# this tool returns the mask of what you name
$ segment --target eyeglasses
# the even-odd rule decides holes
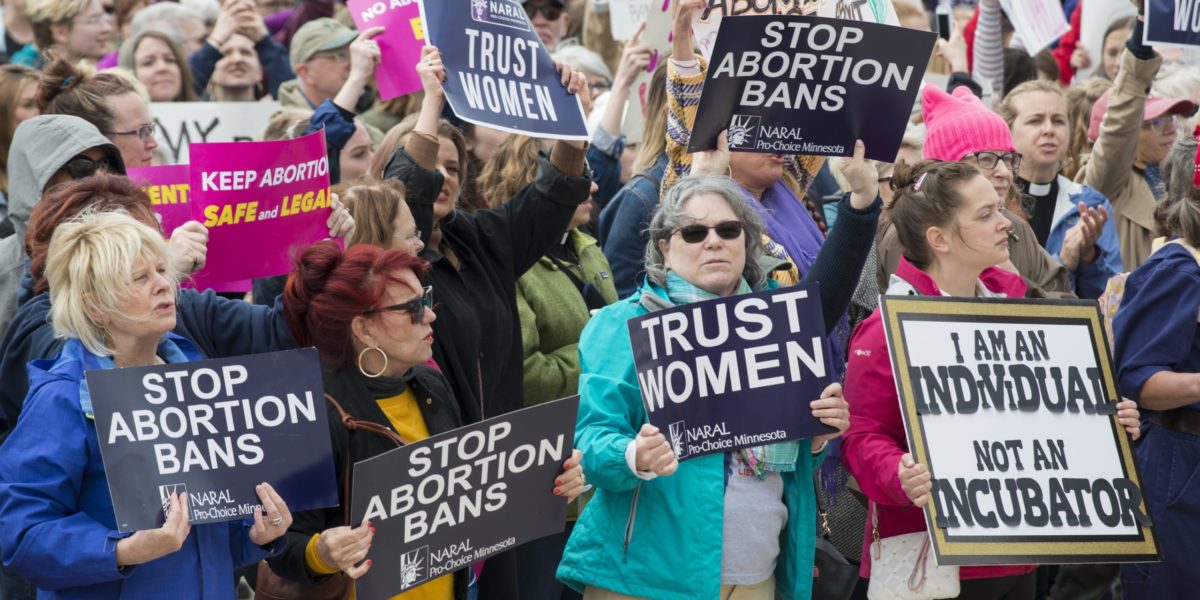
[[[693,224],[684,226],[677,229],[672,233],[679,233],[681,237],[686,243],[693,244],[701,243],[707,239],[710,230],[715,231],[720,238],[726,240],[734,240],[741,236],[743,232],[743,223],[740,221],[724,221],[712,227],[700,224]]]
[[[107,172],[116,172],[116,170],[107,158],[103,158],[96,160],[86,156],[76,156],[69,161],[63,166],[68,172],[73,180],[80,180],[94,175],[97,171],[102,169]]]
[[[402,303],[364,311],[363,315],[371,315],[379,312],[392,311],[397,311],[408,312],[412,319],[412,324],[418,324],[422,323],[424,311],[428,308],[432,309],[432,286],[426,286],[420,296],[409,301]]]
[[[106,132],[106,135],[137,135],[141,141],[146,142],[154,138],[157,131],[157,122],[152,122],[140,126],[133,130],[127,131],[118,131]]]
[[[529,19],[532,20],[536,14],[541,13],[548,21],[557,21],[561,16],[563,11],[562,7],[551,4],[541,4],[525,3],[524,9]]]
[[[106,13],[94,14],[82,20],[82,24],[93,26],[111,23],[113,18],[112,15],[105,12]]]
[[[1164,135],[1176,131],[1180,124],[1180,120],[1178,116],[1174,115],[1165,115],[1144,122],[1143,126],[1148,127],[1157,134]]]
[[[1015,152],[996,153],[996,152],[983,151],[974,153],[967,156],[974,157],[978,166],[984,169],[994,169],[1000,161],[1003,161],[1007,168],[1011,171],[1015,172],[1018,170],[1022,160],[1022,155]]]

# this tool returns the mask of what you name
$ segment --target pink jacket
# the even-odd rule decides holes
[[[880,311],[876,309],[857,329],[851,340],[845,383],[845,396],[850,404],[851,424],[842,441],[842,456],[845,466],[854,476],[861,489],[876,505],[880,537],[887,537],[926,530],[924,511],[911,505],[899,484],[898,467],[900,456],[909,452]],[[1015,298],[1023,298],[1026,286],[1020,277],[997,268],[990,268],[979,279],[989,291]],[[931,278],[901,257],[895,275],[920,295],[940,296],[941,292]],[[965,566],[960,569],[960,579],[978,579],[1021,575],[1035,569],[1032,565],[1004,566]],[[866,522],[860,575],[870,578],[871,521],[869,517]],[[889,293],[896,293],[894,284],[889,289]]]

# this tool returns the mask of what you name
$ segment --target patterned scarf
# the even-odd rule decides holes
[[[1146,166],[1143,175],[1153,194],[1156,202],[1163,200],[1167,194],[1164,180],[1158,165],[1151,164]]]
[[[794,440],[761,446],[740,449],[736,451],[738,456],[752,475],[764,480],[768,472],[793,472],[799,455],[801,440]],[[701,289],[688,282],[673,271],[667,271],[666,285],[669,302],[674,306],[678,306],[718,298],[718,296]],[[733,295],[749,294],[753,291],[743,277]]]

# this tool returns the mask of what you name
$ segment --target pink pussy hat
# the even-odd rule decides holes
[[[1016,151],[1009,128],[1000,116],[986,107],[967,87],[957,87],[951,95],[934,85],[926,85],[922,95],[922,112],[926,127],[926,138],[923,151],[924,158],[948,161],[958,161],[970,154],[981,151]]]

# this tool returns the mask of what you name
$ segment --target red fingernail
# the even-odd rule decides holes
[[[371,560],[367,560],[366,564],[369,568],[373,563],[373,561]]]
[[[556,495],[561,495],[561,493],[560,489],[556,488],[552,492]]]
[[[371,534],[375,534],[376,530],[374,527],[370,527],[370,530]]]

